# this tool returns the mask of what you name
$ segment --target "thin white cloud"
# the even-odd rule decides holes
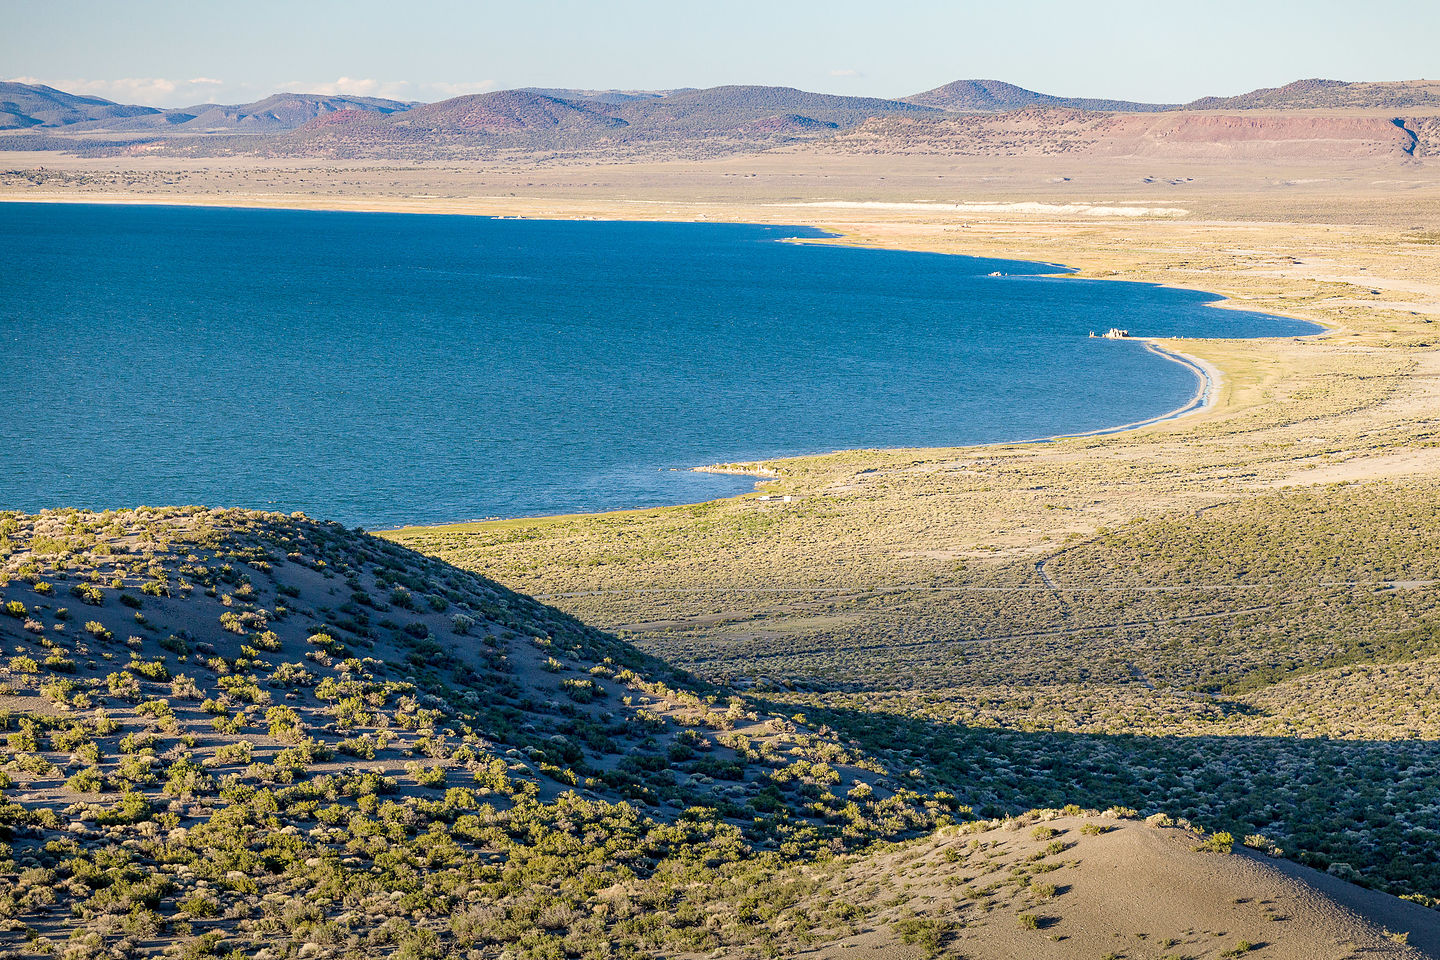
[[[173,102],[177,89],[176,82],[163,78],[124,78],[117,80],[86,80],[74,81],[63,88],[69,92],[93,95],[121,102],[154,105]]]
[[[415,93],[418,99],[432,100],[447,99],[460,96],[487,92],[495,88],[495,82],[490,80],[467,82],[432,82],[415,84]]]
[[[341,76],[338,80],[321,82],[291,81],[279,85],[279,90],[295,93],[317,94],[327,96],[347,95],[352,96],[383,96],[382,90],[386,85],[372,78],[354,78]]]
[[[99,97],[121,103],[161,107],[183,106],[214,100],[219,88],[224,87],[223,81],[204,77],[181,81],[155,77],[133,77],[111,80],[73,79],[50,81],[48,85],[70,93]],[[42,81],[28,78],[19,82],[37,83]]]
[[[276,91],[334,96],[359,96],[411,101],[435,101],[493,90],[497,86],[493,80],[463,81],[383,81],[372,78],[342,77],[329,81],[290,81],[273,87],[223,81],[214,77],[199,76],[184,80],[155,77],[135,77],[112,80],[75,79],[47,80],[28,76],[12,77],[9,82],[48,85],[66,92],[99,97],[120,103],[162,107],[178,107],[210,102],[241,103],[260,99]]]

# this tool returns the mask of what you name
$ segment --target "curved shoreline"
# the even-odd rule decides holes
[[[783,473],[768,464],[868,450],[887,451],[906,449],[978,449],[1116,435],[1216,409],[1224,379],[1217,367],[1206,360],[1162,346],[1162,338],[1136,337],[1128,339],[1143,343],[1149,351],[1191,370],[1197,378],[1197,390],[1187,403],[1165,413],[1140,420],[1082,432],[1058,434],[1019,440],[1003,440],[933,447],[883,446],[800,453],[750,462],[705,464],[682,469],[691,472],[756,477],[756,490],[764,482],[780,479]],[[669,217],[588,217],[536,216],[459,211],[396,209],[393,204],[367,203],[356,206],[309,202],[279,203],[248,198],[204,199],[173,197],[39,198],[0,196],[0,201],[36,204],[74,204],[203,207],[240,209],[306,210],[363,213],[393,213],[436,216],[464,216],[539,220],[598,219],[685,223],[694,221]],[[598,516],[612,513],[673,508],[745,497],[748,491],[706,500],[675,503],[654,507],[622,508],[581,513],[537,514],[420,525],[435,526],[481,522],[538,520],[562,516]],[[772,241],[780,243],[810,243],[867,246],[871,244],[852,244],[857,233],[840,224],[797,224],[826,234],[819,237],[784,237]],[[1058,262],[1027,260],[1048,270],[1034,276],[1078,277],[1084,270]],[[1237,309],[1232,298],[1217,293],[1211,307]],[[1303,321],[1321,329],[1305,336],[1323,336],[1331,332],[1326,325],[1307,318]],[[759,220],[745,219],[725,222],[760,226],[778,225]],[[904,252],[912,248],[882,244],[880,248]],[[1176,289],[1197,289],[1160,283],[1154,285]],[[977,254],[939,252],[943,255],[984,256]]]
[[[1126,340],[1143,344],[1147,350],[1191,371],[1197,377],[1197,391],[1186,403],[1166,413],[1145,419],[1084,432],[1059,434],[1016,441],[1006,441],[936,448],[941,449],[976,449],[994,446],[1045,443],[1119,434],[1205,412],[1217,406],[1224,379],[1219,369],[1206,360],[1168,348],[1160,343],[1163,338],[1133,337]],[[780,479],[783,472],[767,464],[817,456],[830,456],[854,451],[841,449],[817,454],[799,454],[750,462],[719,464],[691,467],[689,472],[725,474],[757,477],[756,490],[760,489],[760,483]],[[876,447],[875,450],[930,449],[906,447]],[[594,516],[614,511],[597,511]]]
[[[1183,405],[1167,413],[1125,424],[1078,433],[1062,434],[1038,439],[1029,442],[1041,442],[1108,435],[1125,432],[1203,412],[1214,407],[1218,401],[1218,392],[1223,383],[1223,377],[1217,367],[1202,359],[1161,346],[1161,338],[1137,337],[1127,339],[1142,343],[1148,351],[1191,370],[1197,377],[1198,386],[1195,394]]]

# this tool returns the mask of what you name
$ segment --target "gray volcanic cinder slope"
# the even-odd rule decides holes
[[[961,113],[983,113],[1006,112],[1036,107],[1065,108],[1109,112],[1153,112],[1174,109],[1176,105],[1096,98],[1066,97],[1043,94],[997,80],[972,79],[957,81],[904,98],[905,102]]]
[[[100,98],[71,94],[44,85],[13,82],[0,82],[0,129],[20,129],[39,126],[56,127],[87,121],[108,120],[156,115],[163,113],[158,108],[120,104]]]

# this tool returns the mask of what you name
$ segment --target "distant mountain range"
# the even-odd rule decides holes
[[[762,144],[826,134],[855,127],[871,117],[891,115],[936,116],[941,111],[900,101],[823,95],[782,87],[733,86],[696,90],[669,91],[652,96],[603,94],[588,98],[567,90],[564,97],[536,91],[514,90],[466,96],[416,107],[400,115],[337,114],[316,119],[275,143],[276,149],[344,156],[371,150],[378,144],[424,151],[428,155],[469,148],[480,138],[494,147],[518,150],[566,150],[599,145],[623,152],[666,145],[722,150],[725,144]]]
[[[70,94],[47,86],[8,82],[0,83],[0,129],[20,129],[40,126],[59,127],[87,121],[100,120],[118,121],[128,118],[159,113],[155,108],[123,105],[99,98]]]
[[[314,118],[342,110],[385,113],[407,110],[415,104],[376,98],[279,93],[253,103],[238,105],[202,104],[188,107],[164,109],[134,105],[122,105],[98,98],[74,95],[43,85],[4,82],[0,84],[0,130],[47,128],[68,128],[67,132],[80,132],[275,133],[296,129]]]
[[[930,144],[954,140],[974,125],[928,126],[934,123],[1031,111],[1078,112],[1088,117],[1209,111],[1400,110],[1440,113],[1440,84],[1422,81],[1357,83],[1312,79],[1226,98],[1207,97],[1183,105],[1047,95],[995,80],[962,80],[897,100],[811,93],[787,87],[744,86],[646,91],[527,88],[464,96],[426,105],[374,98],[283,93],[244,105],[207,104],[169,109],[119,104],[32,84],[0,83],[0,145],[16,149],[62,149],[101,154],[143,145],[147,150],[198,155],[264,151],[268,155],[437,159],[515,154],[694,157],[767,149],[778,145],[842,136],[870,122],[870,145],[916,136]]]

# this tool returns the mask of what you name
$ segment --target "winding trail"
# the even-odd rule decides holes
[[[923,584],[870,588],[808,587],[722,587],[618,588],[531,595],[534,599],[543,601],[604,596],[715,595],[729,594],[758,595],[802,595],[861,599],[899,593],[1031,593],[1059,591],[1074,594],[1201,592],[1239,591],[1294,587],[1294,583],[1270,582],[1211,584],[1109,586],[1068,587],[1058,584],[1042,572],[1043,586],[942,586]],[[1348,587],[1372,589],[1416,589],[1440,585],[1440,579],[1420,580],[1338,581],[1316,581],[1312,586],[1323,588]],[[1038,573],[1045,560],[1036,565]]]

